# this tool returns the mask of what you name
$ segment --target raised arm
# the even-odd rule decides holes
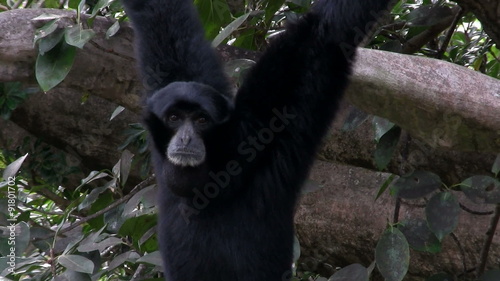
[[[191,0],[122,0],[128,16],[132,22],[136,38],[136,55],[138,59],[143,83],[149,95],[157,90],[162,88],[174,81],[195,81],[211,86],[224,95],[229,95],[229,88],[223,70],[213,49],[205,39],[203,29]]]
[[[237,95],[235,109],[236,114],[243,111],[241,118],[251,120],[256,118],[265,126],[277,111],[296,117],[286,128],[293,138],[303,140],[296,144],[302,146],[304,141],[315,143],[320,140],[330,123],[338,103],[347,85],[356,47],[387,7],[390,0],[318,0],[309,12],[295,23],[290,24],[284,33],[274,41],[250,73]],[[306,135],[305,139],[299,138]]]

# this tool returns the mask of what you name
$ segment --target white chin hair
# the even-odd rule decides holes
[[[185,156],[175,155],[171,155],[167,153],[168,160],[172,163],[177,166],[186,167],[195,167],[200,165],[204,160],[204,156],[203,158],[199,158],[183,155]]]

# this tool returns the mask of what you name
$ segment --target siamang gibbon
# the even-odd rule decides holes
[[[317,0],[308,13],[287,26],[286,31],[271,41],[269,47],[250,71],[234,97],[216,53],[204,37],[204,32],[192,0],[122,0],[135,32],[136,52],[143,83],[146,89],[144,123],[149,132],[153,165],[158,185],[158,204],[159,208],[158,235],[167,281],[275,281],[287,279],[290,274],[293,253],[294,211],[301,187],[307,176],[318,148],[334,116],[347,84],[357,45],[376,20],[381,11],[385,10],[390,0]]]

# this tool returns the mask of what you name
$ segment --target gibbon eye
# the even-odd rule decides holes
[[[195,121],[200,124],[203,124],[207,123],[207,119],[204,117],[200,117]]]
[[[169,121],[174,122],[179,120],[179,117],[177,115],[173,114],[169,116],[168,119]]]

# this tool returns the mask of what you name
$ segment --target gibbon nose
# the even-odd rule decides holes
[[[191,137],[188,135],[184,135],[182,136],[181,137],[181,141],[183,145],[189,145],[190,141],[191,141]]]
[[[193,134],[195,133],[194,129],[191,124],[186,124],[181,130],[180,140],[182,144],[182,145],[186,146],[189,145],[192,139]]]

